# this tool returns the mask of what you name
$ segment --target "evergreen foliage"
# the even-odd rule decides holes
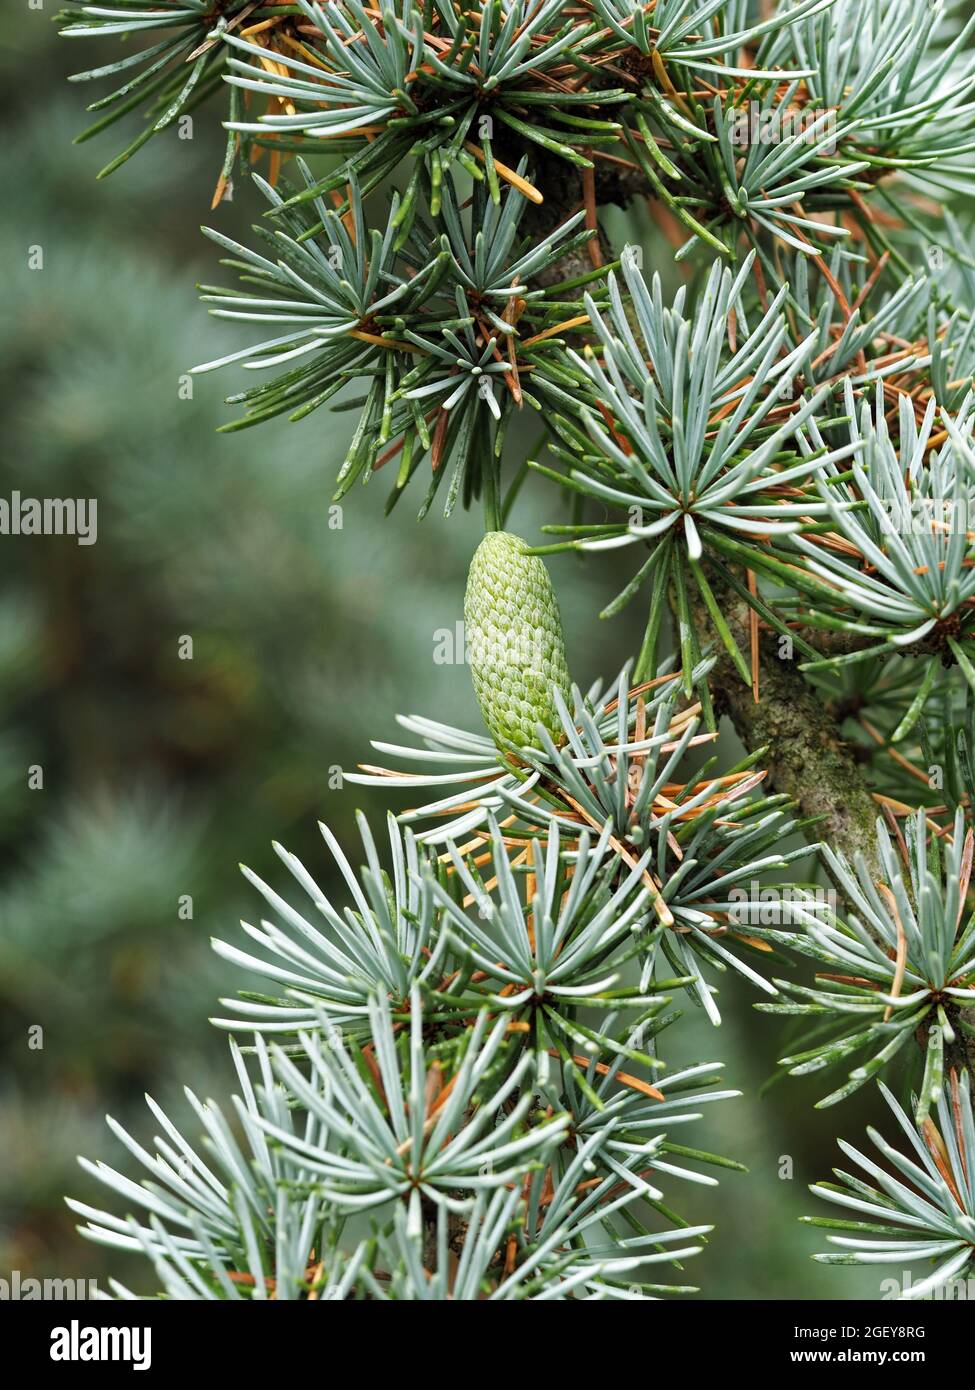
[[[414,746],[375,742],[378,752],[417,771],[366,765],[346,781],[430,796],[388,823],[388,852],[361,817],[362,871],[322,827],[344,891],[338,903],[292,853],[278,853],[306,897],[300,907],[248,872],[274,915],[217,952],[277,988],[224,1001],[240,1083],[235,1134],[219,1107],[190,1099],[207,1133],[204,1158],[157,1106],[157,1155],[112,1126],[150,1176],[140,1184],[108,1167],[87,1165],[125,1204],[119,1213],[73,1202],[91,1238],[148,1255],[164,1293],[183,1298],[643,1298],[688,1291],[648,1268],[699,1253],[707,1233],[670,1209],[670,1189],[736,1163],[670,1137],[695,1106],[726,1098],[710,1061],[668,1073],[665,1042],[678,996],[720,1024],[714,977],[741,975],[767,997],[758,1008],[815,1020],[782,1066],[795,1075],[865,1056],[824,1105],[840,1101],[921,1040],[924,1073],[907,1115],[884,1087],[913,1157],[877,1140],[889,1172],[844,1146],[878,1186],[845,1175],[819,1195],[885,1221],[846,1223],[831,1262],[939,1261],[914,1296],[955,1278],[972,1261],[973,818],[972,715],[975,692],[975,463],[969,198],[975,193],[975,23],[941,0],[784,0],[760,7],[745,0],[486,0],[463,10],[445,0],[217,7],[118,3],[69,9],[66,36],[148,33],[151,44],[83,77],[127,75],[103,105],[120,113],[151,98],[139,145],[226,86],[228,138],[215,203],[242,162],[268,152],[258,249],[211,229],[241,287],[202,291],[217,318],[262,326],[250,343],[203,364],[278,373],[229,399],[246,409],[227,429],[341,407],[357,421],[332,500],[387,468],[390,508],[420,472],[420,515],[480,504],[486,535],[472,559],[465,609],[473,679],[488,734],[419,714],[400,718]],[[620,551],[638,557],[607,618],[642,598],[633,659],[616,681],[584,691],[570,682],[558,606],[541,554]],[[783,688],[828,706],[832,736],[716,754],[720,715],[731,712],[745,742]],[[611,248],[601,207],[643,198],[686,283],[669,298],[636,243]],[[527,473],[554,484],[548,544],[532,547],[509,529]],[[839,902],[821,911],[821,887],[791,877],[811,847]],[[766,884],[780,894],[775,925],[754,920]],[[811,985],[772,972],[787,968],[818,962]],[[851,822],[854,783],[873,812]],[[840,735],[855,720],[860,762]]]

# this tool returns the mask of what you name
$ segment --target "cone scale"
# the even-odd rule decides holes
[[[558,604],[548,572],[541,558],[527,554],[527,542],[510,532],[488,532],[478,547],[471,562],[465,598],[464,616],[474,690],[486,725],[499,745],[538,746],[537,724],[541,723],[556,739],[562,734],[553,692],[556,688],[569,702],[571,684],[565,656],[564,640]]]

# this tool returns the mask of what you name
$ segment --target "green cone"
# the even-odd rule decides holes
[[[464,613],[473,684],[485,723],[496,740],[522,746],[538,746],[537,723],[541,723],[557,738],[562,731],[552,692],[555,686],[569,701],[570,687],[559,608],[547,569],[540,558],[526,554],[527,542],[509,532],[490,532],[483,539],[472,558],[466,591]]]

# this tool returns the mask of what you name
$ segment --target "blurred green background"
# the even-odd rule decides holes
[[[187,1118],[181,1087],[222,1097],[232,1083],[225,1038],[206,1022],[219,996],[245,983],[208,946],[257,909],[237,861],[281,883],[269,841],[277,837],[321,875],[327,862],[315,822],[324,818],[351,847],[356,806],[378,817],[385,807],[365,789],[329,790],[329,769],[365,758],[369,736],[388,737],[398,709],[478,725],[466,668],[434,664],[434,633],[460,619],[465,569],[480,532],[480,517],[415,519],[419,489],[384,523],[385,480],[346,499],[342,529],[330,529],[328,502],[349,419],[320,412],[305,423],[219,437],[224,395],[240,385],[231,372],[198,378],[187,401],[180,375],[234,346],[229,328],[209,319],[196,300],[195,282],[218,280],[216,249],[198,234],[201,220],[239,236],[263,205],[249,186],[209,215],[221,144],[216,110],[198,114],[193,141],[165,132],[105,183],[94,174],[123,145],[125,127],[73,149],[91,89],[66,86],[66,73],[116,56],[113,48],[57,40],[50,11],[21,8],[5,17],[2,56],[5,329],[0,347],[0,412],[5,434],[0,495],[98,498],[98,544],[81,548],[71,536],[0,539],[0,1274],[103,1279],[110,1270],[136,1289],[153,1283],[138,1258],[107,1253],[77,1237],[63,1194],[99,1201],[99,1189],[75,1165],[78,1152],[125,1167],[125,1153],[103,1126],[108,1111],[146,1141],[153,1131],[143,1092]],[[817,1206],[805,1185],[830,1173],[837,1131],[858,1143],[876,1097],[821,1115],[811,1108],[821,1089],[792,1082],[758,1095],[781,1050],[781,1024],[752,1010],[754,995],[730,982],[721,993],[726,1022],[717,1034],[694,1012],[666,1037],[668,1059],[727,1060],[727,1081],[746,1092],[697,1126],[693,1141],[744,1160],[750,1174],[670,1195],[688,1219],[718,1222],[711,1246],[688,1273],[709,1298],[877,1298],[882,1274],[827,1270],[808,1259],[823,1239],[796,1221]],[[639,604],[608,625],[594,616],[618,587],[628,562],[552,560],[575,677],[584,684],[615,673],[640,640]],[[532,538],[564,505],[538,480],[521,494],[511,527]],[[668,250],[639,219],[624,229],[672,279]],[[28,248],[40,246],[44,268],[28,269]],[[28,789],[30,766],[43,768],[43,788]],[[180,659],[180,640],[193,637],[193,660]]]

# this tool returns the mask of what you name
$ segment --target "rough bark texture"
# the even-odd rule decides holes
[[[755,702],[751,688],[745,686],[715,632],[702,599],[691,603],[692,617],[703,640],[706,635],[721,654],[710,681],[716,712],[728,715],[747,751],[767,745],[768,751],[762,760],[773,788],[794,797],[803,816],[823,816],[816,834],[852,859],[859,852],[874,871],[879,872],[876,826],[879,810],[871,794],[854,746],[842,740],[833,712],[806,682],[794,661],[779,659],[777,637],[768,633],[759,635],[759,702]],[[973,1023],[973,1012],[945,999],[945,1010],[956,1035],[954,1043],[944,1043],[945,1070],[967,1068],[975,1074],[975,1038],[961,1029],[961,1016]],[[741,651],[750,648],[749,609],[743,600],[723,587],[713,572],[709,578],[730,629]],[[927,1027],[918,1030],[917,1041],[923,1050],[927,1045]]]
[[[578,211],[585,203],[581,171],[564,160],[539,149],[532,152],[533,179],[545,199],[542,204],[527,206],[522,223],[522,228],[534,238],[540,240]],[[610,204],[625,207],[636,197],[645,197],[649,189],[641,172],[615,166],[601,166],[594,173],[595,197],[598,206]],[[538,285],[553,284],[590,272],[594,266],[588,247],[582,246],[563,258],[545,273],[536,277]],[[605,261],[613,260],[616,256],[601,230],[597,233]],[[517,163],[518,154],[505,151],[499,157]]]
[[[728,714],[747,751],[768,745],[764,761],[772,787],[795,798],[803,817],[823,817],[816,833],[850,858],[861,853],[872,867],[877,867],[877,806],[871,796],[855,746],[843,740],[834,717],[820,695],[805,681],[795,661],[780,659],[778,637],[762,632],[759,643],[759,703],[755,702],[751,688],[745,686],[714,630],[700,595],[690,608],[700,634],[708,638],[720,655],[711,680],[716,712]],[[749,610],[743,599],[723,588],[713,573],[709,578],[732,634],[742,651],[750,648]]]

